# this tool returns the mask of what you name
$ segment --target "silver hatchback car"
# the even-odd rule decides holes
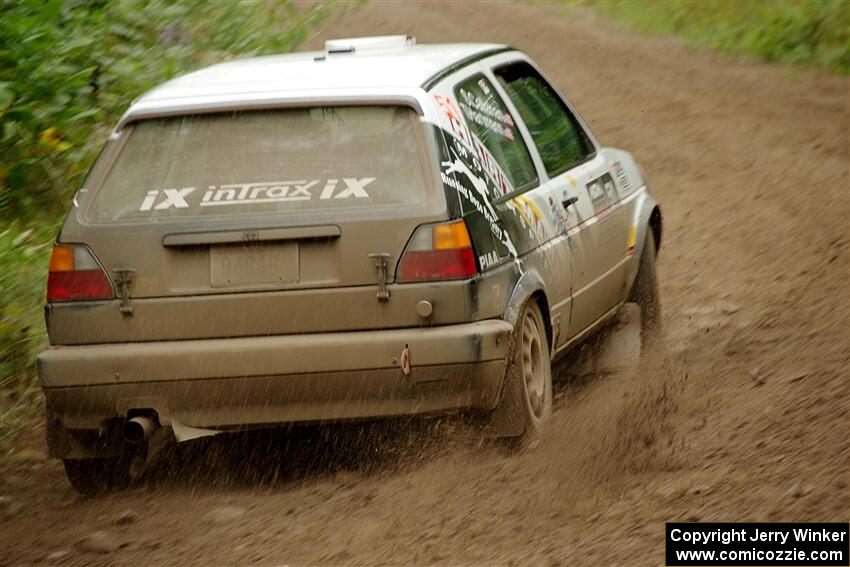
[[[405,35],[328,41],[325,51],[246,59],[216,65],[170,81],[136,100],[121,119],[75,200],[55,244],[50,265],[46,316],[50,345],[38,358],[39,377],[46,396],[49,450],[64,462],[72,485],[85,493],[120,484],[154,432],[171,430],[178,441],[224,431],[298,422],[321,422],[466,410],[489,415],[492,434],[521,439],[538,430],[550,417],[552,405],[551,362],[603,327],[626,301],[640,305],[644,332],[650,333],[659,319],[654,262],[662,232],[661,212],[630,153],[601,146],[573,108],[525,53],[499,44],[418,45]]]

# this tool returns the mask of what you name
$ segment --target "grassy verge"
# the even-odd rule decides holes
[[[819,66],[841,74],[850,74],[850,3],[844,0],[585,0],[581,2],[599,13],[619,21],[640,32],[661,35],[677,35],[692,43],[711,47],[730,53],[748,53],[764,60],[811,66]]]
[[[301,44],[326,15],[327,8],[319,2],[301,10],[286,0],[272,2],[181,0],[152,0],[148,2],[97,2],[89,0],[13,0],[4,2],[0,24],[0,224],[0,455],[7,454],[16,435],[40,410],[40,393],[35,384],[34,356],[46,345],[42,311],[50,249],[64,214],[113,124],[134,98],[165,80],[208,64],[237,57],[291,51]]]

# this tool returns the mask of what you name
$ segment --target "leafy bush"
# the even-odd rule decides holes
[[[32,381],[32,356],[43,347],[45,340],[40,306],[43,300],[46,268],[51,248],[50,244],[58,229],[58,224],[41,222],[25,230],[20,223],[13,221],[10,225],[0,229],[0,293],[2,297],[2,316],[0,322],[0,397],[0,449],[19,429],[25,420],[21,419],[32,414],[38,405],[34,403],[40,396]]]
[[[238,56],[291,51],[301,43],[326,12],[321,3],[300,11],[288,2],[249,2],[189,0],[130,2],[99,0],[0,0],[0,200],[0,415],[0,445],[8,436],[18,415],[34,405],[26,401],[38,396],[32,385],[33,357],[45,342],[41,313],[49,252],[63,214],[111,128],[133,99],[161,82],[192,69]]]
[[[821,66],[839,73],[850,74],[850,4],[845,0],[676,0],[660,1],[610,0],[584,0],[595,10],[607,16],[624,21],[640,31],[659,34],[672,33],[694,43],[705,45],[729,52],[745,52],[769,61]]]
[[[322,15],[321,7],[298,13],[289,3],[258,2],[246,3],[187,0],[175,2],[115,2],[88,0],[17,1],[4,6],[0,26],[0,150],[4,157],[0,171],[0,211],[17,217],[31,214],[34,207],[52,216],[64,211],[69,194],[79,185],[107,131],[134,98],[155,85],[185,71],[238,55],[289,51],[306,38],[308,26]]]

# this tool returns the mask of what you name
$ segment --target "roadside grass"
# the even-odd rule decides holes
[[[850,74],[850,2],[845,0],[580,0],[581,4],[587,5],[600,14],[623,23],[639,32],[656,35],[677,35],[694,44],[706,46],[728,53],[746,53],[765,60],[808,66],[818,66],[840,74]]]
[[[17,435],[41,413],[41,395],[35,380],[35,356],[47,344],[42,314],[50,249],[75,191],[79,188],[111,128],[133,99],[160,83],[191,70],[236,57],[292,51],[305,41],[330,10],[320,2],[304,8],[286,0],[274,2],[181,0],[152,0],[148,2],[91,2],[87,0],[5,1],[0,26],[0,217],[0,458],[9,453]]]

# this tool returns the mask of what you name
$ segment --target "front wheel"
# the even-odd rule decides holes
[[[552,412],[552,378],[550,353],[546,329],[540,308],[534,301],[530,301],[523,308],[514,330],[512,348],[509,358],[501,399],[490,419],[496,431],[495,435],[503,438],[514,444],[519,444],[535,436],[549,419]]]
[[[638,270],[630,296],[629,301],[636,303],[640,307],[641,323],[641,339],[645,345],[661,336],[661,308],[658,291],[656,271],[656,242],[652,231],[648,230],[646,236],[642,254],[639,261]]]

